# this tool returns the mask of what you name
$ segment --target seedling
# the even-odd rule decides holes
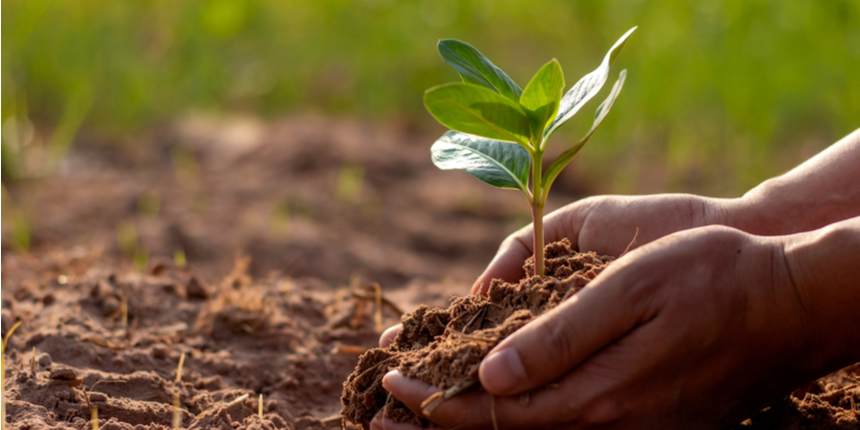
[[[554,59],[543,66],[523,89],[470,44],[451,39],[441,40],[437,46],[442,58],[459,72],[463,81],[436,86],[425,91],[424,102],[429,112],[442,124],[451,129],[433,144],[431,151],[434,164],[443,170],[460,169],[493,186],[520,190],[531,206],[534,229],[534,275],[544,277],[544,253],[543,212],[550,187],[561,171],[574,157],[608,114],[624,83],[627,70],[622,70],[609,95],[597,109],[592,126],[584,137],[544,168],[542,163],[548,140],[557,129],[575,115],[583,105],[598,93],[608,78],[610,66],[635,27],[624,34],[609,50],[599,67],[582,78],[563,96],[564,78],[559,62]]]

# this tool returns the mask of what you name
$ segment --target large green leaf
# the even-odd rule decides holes
[[[518,101],[522,91],[518,85],[500,69],[492,63],[474,47],[462,41],[451,39],[439,40],[437,47],[440,54],[445,61],[459,72],[464,82],[478,84],[494,90],[513,101]]]
[[[533,141],[539,140],[545,127],[556,115],[564,86],[564,79],[562,69],[557,60],[553,59],[542,67],[534,76],[528,84],[520,97],[519,102],[526,112],[531,122]]]
[[[439,122],[451,129],[492,139],[515,142],[527,147],[530,135],[529,119],[518,104],[485,87],[467,83],[450,83],[428,89],[425,93],[424,100],[426,108]]]
[[[431,148],[432,159],[435,165],[441,169],[446,170],[458,169],[466,171],[481,180],[493,186],[504,188],[519,189],[526,194],[531,160],[529,152],[517,144],[489,139],[455,131],[449,131],[436,141]]]
[[[561,171],[573,158],[589,139],[596,129],[602,122],[608,114],[623,87],[626,77],[626,69],[620,72],[618,80],[615,83],[610,93],[597,109],[595,115],[593,123],[587,134],[573,147],[565,151],[549,165],[546,170],[542,181],[544,193],[547,192],[552,183]]]
[[[545,140],[559,127],[576,114],[581,107],[598,93],[604,84],[608,77],[610,67],[628,38],[637,27],[633,27],[624,34],[610,49],[605,56],[600,66],[596,69],[582,78],[567,92],[561,100],[557,116],[544,132],[544,138]]]

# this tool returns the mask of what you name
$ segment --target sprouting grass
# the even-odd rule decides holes
[[[16,205],[11,196],[8,192],[4,184],[2,190],[3,222],[7,226],[11,223],[11,241],[14,247],[18,252],[27,253],[30,249],[32,233],[30,219],[20,207]]]
[[[280,201],[273,205],[272,209],[269,216],[269,232],[276,237],[285,237],[289,234],[290,228],[290,219],[291,221],[289,206],[287,201]]]
[[[336,192],[336,196],[339,201],[343,203],[352,204],[358,203],[361,197],[362,185],[364,178],[364,167],[359,164],[345,164],[340,169],[337,182]]]
[[[126,257],[130,258],[134,266],[138,270],[143,271],[147,266],[149,259],[149,255],[140,247],[136,224],[134,219],[131,218],[120,221],[117,225],[116,229],[117,243],[121,251]]]
[[[179,248],[174,251],[174,264],[178,267],[185,267],[187,263],[187,260],[186,255],[183,249]]]
[[[2,348],[0,348],[0,387],[2,387],[2,392],[0,392],[0,408],[3,408],[0,412],[0,417],[3,421],[4,424],[6,422],[5,403],[6,394],[5,367],[5,350],[9,339],[15,330],[21,325],[21,321],[19,321],[13,325],[7,333],[2,342]]]

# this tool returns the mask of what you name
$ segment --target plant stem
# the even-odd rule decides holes
[[[533,197],[531,201],[533,224],[533,240],[534,262],[534,275],[543,277],[545,273],[544,266],[544,240],[543,217],[543,212],[545,201],[542,197],[543,193],[541,189],[542,179],[542,160],[543,152],[539,150],[532,153],[532,193]]]
[[[534,234],[534,275],[543,277],[545,273],[544,264],[544,244],[543,219],[543,206],[539,205],[532,205],[532,211]]]

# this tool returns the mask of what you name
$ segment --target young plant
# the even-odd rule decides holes
[[[560,64],[554,59],[543,66],[523,89],[471,45],[452,39],[441,40],[437,46],[442,58],[459,72],[463,82],[443,84],[426,90],[424,100],[427,110],[442,124],[451,129],[433,144],[431,151],[434,164],[442,170],[462,169],[494,187],[519,189],[531,205],[534,230],[534,275],[544,277],[544,252],[543,211],[551,185],[558,175],[588,140],[609,112],[624,83],[627,70],[622,70],[609,95],[597,109],[593,123],[586,135],[543,169],[543,158],[549,138],[562,125],[577,113],[583,105],[598,93],[608,78],[610,66],[636,26],[624,34],[609,50],[599,67],[582,78],[563,96],[564,80]]]

